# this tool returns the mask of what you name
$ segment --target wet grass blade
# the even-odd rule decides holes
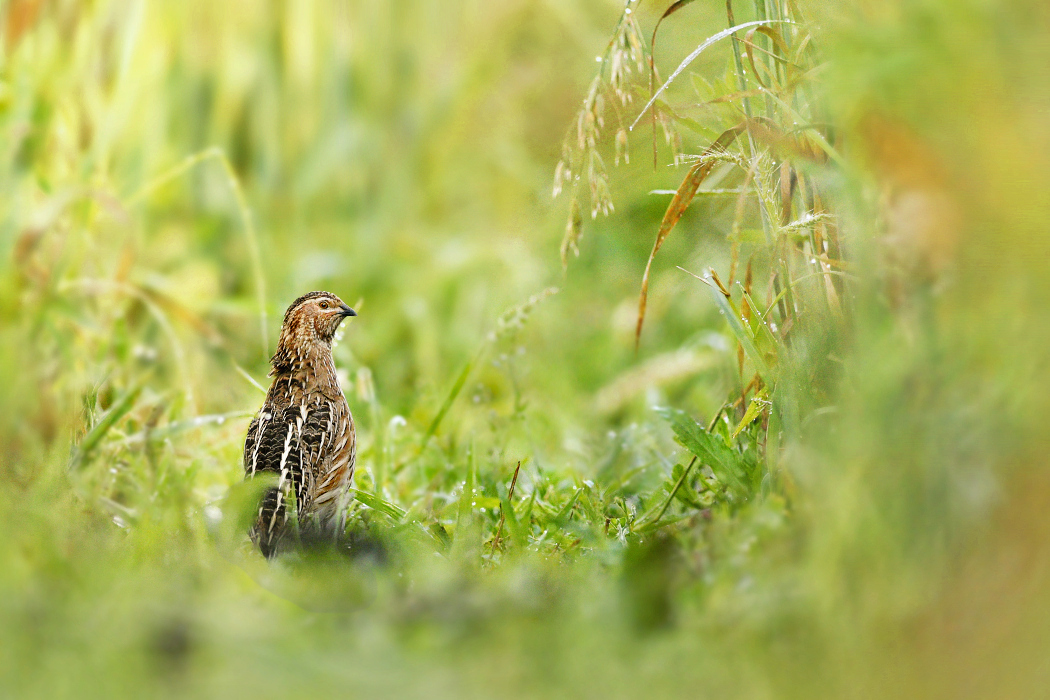
[[[499,523],[492,545],[493,551],[499,547],[503,526],[506,521],[508,523],[512,536],[516,541],[520,540],[516,515],[513,509],[512,500],[518,477],[522,464],[521,459],[517,463],[510,485],[505,495],[501,495],[501,514]]]
[[[477,479],[476,468],[476,446],[472,438],[465,466],[465,475],[462,492],[457,505],[457,517],[453,540],[452,553],[458,558],[469,558],[471,553],[480,542],[481,534],[474,516],[474,502]]]
[[[760,62],[756,64],[754,57],[754,50],[758,50],[769,55],[774,60],[790,66],[788,61],[772,52],[763,49],[755,45],[753,39],[755,33],[761,33],[770,38],[772,44],[784,54],[788,56],[789,50],[780,33],[768,26],[762,25],[752,29],[747,33],[743,42],[748,59],[752,69],[755,80],[764,88],[772,90],[772,85],[768,85],[762,80],[758,66],[760,66],[769,73],[771,80],[775,77],[768,67]]]
[[[222,425],[228,420],[236,420],[253,416],[256,411],[243,410],[219,414],[205,415],[170,423],[161,427],[140,431],[114,442],[121,445],[130,445],[142,442],[167,438],[179,433],[211,425]]]
[[[234,361],[233,364],[235,370],[250,384],[264,394],[267,394],[267,389],[264,387],[256,380],[244,369]]]
[[[653,96],[641,111],[630,127],[632,131],[641,118],[653,105],[660,96],[677,77],[705,50],[713,44],[743,29],[773,23],[783,23],[794,24],[788,20],[758,20],[737,25],[721,31],[706,40],[684,59],[671,75]]]
[[[726,319],[734,335],[740,343],[748,357],[752,360],[764,382],[771,386],[774,381],[769,367],[755,345],[751,335],[741,319],[741,315],[728,295],[716,287],[713,283],[709,282],[715,302],[721,313]],[[710,280],[713,271],[705,275],[705,279]]]
[[[135,401],[142,389],[143,384],[139,383],[127,391],[107,410],[103,414],[95,425],[89,430],[76,448],[70,462],[70,468],[75,469],[80,468],[112,427],[133,408]]]
[[[423,451],[431,438],[435,435],[437,431],[452,405],[462,390],[474,366],[479,359],[481,353],[479,352],[472,360],[468,361],[459,374],[436,415],[430,424],[420,444],[419,453]]]
[[[372,493],[354,488],[352,491],[356,500],[368,507],[379,512],[383,513],[391,518],[396,522],[402,522],[407,514],[407,511],[392,503]]]
[[[577,488],[567,503],[558,513],[553,520],[556,524],[563,524],[567,522],[572,512],[584,489],[580,488]]]
[[[755,364],[760,376],[767,386],[773,386],[775,378],[770,368],[754,343],[754,339],[742,319],[742,315],[733,303],[727,291],[712,270],[701,277],[678,266],[681,270],[705,283],[711,288],[713,296],[721,314],[726,318],[731,330],[748,356]]]
[[[692,166],[676,192],[666,211],[644,271],[639,298],[639,308],[635,334],[636,350],[639,344],[646,311],[648,290],[652,265],[655,257],[666,238],[674,228],[695,196],[700,185],[717,162],[703,157],[725,150],[747,126],[745,121],[722,133],[717,140],[706,149],[700,159]]]
[[[655,52],[655,44],[659,28],[663,20],[694,1],[695,0],[678,0],[669,6],[659,18],[654,27],[650,43],[649,58],[649,92],[651,101],[655,98],[654,91],[655,87],[656,73],[654,60]],[[654,108],[651,114],[653,162],[655,169],[658,159],[657,148],[656,125],[656,111]]]
[[[658,508],[654,508],[650,513],[643,517],[641,523],[634,528],[640,531],[645,532],[655,529],[663,525],[660,521],[668,508],[677,495],[679,490],[689,475],[697,460],[695,453],[693,457],[690,461],[679,477],[671,490]]]
[[[763,390],[753,397],[744,415],[732,433],[733,440],[764,411],[770,405],[764,390]]]
[[[512,502],[512,492],[506,494],[502,494],[500,499],[501,515],[500,525],[497,529],[496,537],[493,541],[493,549],[499,548],[502,536],[502,527],[505,522],[511,539],[516,545],[520,545],[524,539]]]
[[[766,321],[767,316],[761,313],[748,292],[743,290],[742,301],[750,316],[749,326],[757,348],[760,353],[765,351],[767,356],[772,355],[772,364],[777,362],[778,341]]]

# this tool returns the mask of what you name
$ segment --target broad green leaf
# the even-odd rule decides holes
[[[709,466],[719,480],[741,495],[746,495],[750,491],[748,474],[749,470],[740,455],[727,445],[723,439],[708,432],[686,413],[675,409],[660,409],[659,413],[671,426],[677,440],[699,459],[701,463]]]

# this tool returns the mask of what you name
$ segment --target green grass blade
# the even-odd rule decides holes
[[[583,488],[577,488],[564,507],[558,513],[553,520],[555,523],[562,524],[568,521],[573,509],[583,492]]]
[[[107,410],[103,414],[95,425],[89,430],[76,448],[70,462],[71,468],[75,469],[80,468],[112,427],[133,408],[135,401],[142,389],[141,383],[128,390]]]
[[[474,366],[481,356],[481,351],[472,360],[468,361],[459,374],[436,415],[425,433],[420,445],[420,453],[425,448],[431,438],[435,435],[437,431],[452,405],[462,390]]]
[[[743,29],[764,24],[779,23],[793,24],[787,20],[760,20],[740,24],[721,31],[710,37],[706,40],[684,59],[662,86],[655,92],[652,98],[643,108],[630,127],[632,131],[641,118],[645,114],[668,87],[701,53],[713,44]]]
[[[742,431],[756,419],[769,404],[764,390],[752,398],[744,415],[732,433],[732,438],[736,438]]]
[[[697,460],[697,455],[694,456],[679,477],[671,490],[658,508],[655,508],[643,517],[640,524],[636,526],[640,531],[647,531],[654,526],[658,524],[690,473]]]
[[[710,280],[710,275],[705,275],[705,279],[711,288],[715,302],[722,314],[726,319],[734,335],[741,344],[745,352],[755,365],[758,372],[767,385],[773,385],[773,377],[769,367],[757,349],[750,334],[744,325],[740,313],[730,299],[725,296]]]
[[[381,512],[390,517],[396,522],[402,522],[407,514],[407,511],[392,503],[370,492],[354,488],[352,489],[355,499],[371,509]]]

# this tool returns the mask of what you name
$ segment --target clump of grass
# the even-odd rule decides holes
[[[784,425],[797,426],[800,416],[786,417],[777,390],[778,364],[790,350],[792,338],[812,329],[843,322],[843,298],[849,296],[845,268],[849,265],[839,240],[835,218],[829,211],[827,187],[842,159],[830,142],[831,126],[821,120],[813,100],[813,77],[818,67],[812,31],[794,6],[776,3],[774,16],[763,16],[771,7],[758,2],[758,19],[736,24],[731,2],[726,5],[728,28],[703,41],[660,85],[650,51],[627,46],[616,38],[635,30],[633,9],[628,3],[609,48],[616,66],[633,56],[649,55],[651,97],[630,121],[630,130],[642,123],[648,113],[652,118],[654,162],[658,156],[655,139],[657,122],[679,134],[683,126],[721,134],[697,156],[680,156],[676,147],[673,161],[691,164],[664,213],[641,280],[635,338],[640,343],[647,309],[651,272],[658,253],[713,172],[734,183],[735,213],[725,236],[730,252],[726,284],[714,268],[695,276],[707,285],[737,344],[739,389],[718,412],[733,415],[736,426],[729,437],[735,441],[752,424],[762,427],[759,461],[774,467]],[[596,161],[601,120],[595,116],[596,102],[589,96],[604,86],[628,104],[629,88],[599,70],[576,123],[591,126],[559,164],[555,177],[555,194],[567,182],[564,162]],[[734,61],[717,81],[694,79],[691,107],[672,110],[665,100],[691,65],[704,51],[724,49],[730,41]],[[574,191],[569,225],[562,251],[576,247],[579,237],[576,195]],[[652,43],[665,19],[682,21],[687,3],[672,3],[659,18],[653,32]],[[592,192],[607,193],[605,172],[587,172]],[[592,216],[612,208],[605,203],[592,210]],[[745,241],[744,230],[761,232]],[[618,133],[616,151],[622,149]]]

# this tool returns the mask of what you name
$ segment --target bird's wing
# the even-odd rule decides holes
[[[313,498],[313,485],[319,469],[326,460],[326,451],[331,448],[333,430],[330,405],[327,401],[297,404],[279,410],[264,408],[249,426],[244,452],[244,466],[246,477],[251,477],[262,471],[278,475],[278,490],[286,491],[289,486],[294,488],[298,513],[303,513],[309,506]],[[277,507],[281,507],[286,497],[278,499]]]
[[[354,423],[345,400],[341,398],[328,403],[328,423],[323,435],[323,448],[314,493],[314,508],[323,521],[329,521],[340,509],[340,498],[345,495],[352,477],[356,453],[356,447]]]

